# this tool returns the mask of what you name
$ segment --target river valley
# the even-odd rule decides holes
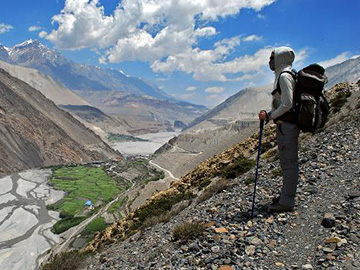
[[[64,192],[52,189],[47,183],[52,173],[51,169],[34,169],[0,178],[0,270],[30,270],[37,269],[41,261],[47,254],[50,249],[54,248],[58,250],[64,246],[62,243],[66,242],[70,242],[69,236],[73,237],[79,230],[75,227],[60,235],[53,234],[51,231],[52,226],[59,220],[59,212],[49,211],[46,206],[54,203],[59,200],[64,196]],[[178,134],[174,132],[165,132],[154,134],[147,134],[138,136],[149,141],[131,142],[123,142],[114,144],[113,147],[118,150],[126,156],[137,155],[141,155],[145,156],[150,155],[170,139]],[[132,210],[144,203],[155,192],[169,187],[170,183],[176,179],[170,172],[154,164],[150,160],[149,164],[165,172],[165,177],[159,181],[152,181],[144,186],[133,186],[125,192],[131,202],[127,207]],[[84,228],[84,224],[78,226]]]

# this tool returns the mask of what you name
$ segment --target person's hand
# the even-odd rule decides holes
[[[262,120],[267,121],[268,120],[267,113],[265,110],[261,110],[263,111],[260,111],[259,115],[257,116],[259,116],[259,120]]]

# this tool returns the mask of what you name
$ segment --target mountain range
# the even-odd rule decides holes
[[[197,105],[175,99],[170,96],[153,84],[142,79],[126,75],[121,71],[113,69],[107,69],[89,65],[82,65],[69,60],[60,53],[49,48],[36,40],[29,40],[9,48],[0,45],[0,60],[13,64],[35,69],[55,80],[84,98],[88,102],[101,108],[106,114],[115,114],[124,113],[113,109],[123,105],[129,97],[136,98],[136,103],[140,107],[139,111],[135,110],[135,112],[126,110],[126,115],[134,113],[138,116],[145,112],[145,116],[153,114],[155,119],[159,121],[172,123],[177,120],[188,123],[208,110],[205,106]],[[170,104],[174,108],[171,114],[168,108],[162,112],[162,105]],[[103,103],[108,100],[112,100],[111,104]],[[141,105],[143,105],[147,108],[141,111]],[[180,109],[181,115],[177,114]]]
[[[329,89],[335,85],[335,84],[343,82],[356,82],[360,77],[360,57],[350,59],[338,64],[331,66],[327,68],[325,74],[327,75],[328,79],[328,83],[325,85],[326,89]]]

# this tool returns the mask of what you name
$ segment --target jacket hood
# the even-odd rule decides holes
[[[275,69],[275,73],[278,73],[285,69],[285,68],[290,67],[291,69],[291,66],[294,61],[295,57],[295,53],[293,49],[289,47],[279,47],[274,50]]]
[[[278,47],[272,52],[274,52],[275,70],[275,79],[273,87],[274,90],[275,88],[276,90],[278,81],[280,74],[284,71],[291,71],[292,69],[292,64],[294,61],[295,57],[295,53],[293,49],[289,47]]]

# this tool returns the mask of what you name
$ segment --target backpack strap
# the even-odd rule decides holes
[[[280,80],[280,78],[283,73],[287,73],[291,75],[293,78],[295,82],[296,78],[296,75],[291,71],[284,71],[280,73],[278,80],[276,89],[273,90],[271,94],[271,95],[275,95],[275,93],[279,92],[280,96],[281,95]]]

